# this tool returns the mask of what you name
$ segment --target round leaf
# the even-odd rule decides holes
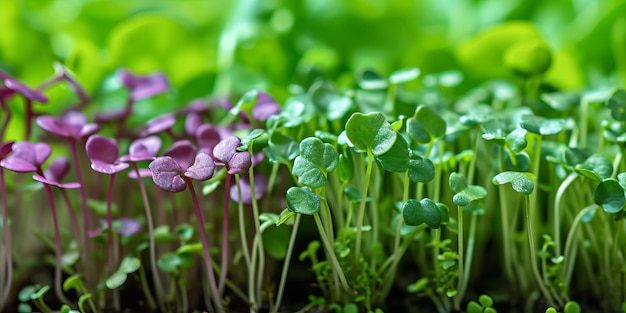
[[[408,169],[409,173],[409,177],[411,181],[416,182],[426,183],[430,181],[434,178],[435,174],[435,169],[434,165],[431,160],[427,158],[423,158],[416,153],[410,152],[409,168]]]
[[[492,180],[493,184],[500,185],[510,183],[515,191],[526,195],[530,195],[534,189],[533,174],[525,172],[514,172],[508,171],[497,174]]]
[[[381,164],[384,169],[388,171],[395,172],[404,172],[408,169],[409,165],[409,150],[408,145],[406,141],[402,136],[398,136],[394,144],[390,150],[376,158]]]
[[[392,129],[390,124],[386,120],[383,114],[378,112],[365,114],[356,112],[348,120],[345,127],[346,131],[346,135],[353,145],[360,150],[365,151],[369,150],[376,156],[381,155],[391,149],[397,138],[397,133]]]
[[[541,135],[553,135],[557,134],[563,130],[567,121],[563,119],[549,119],[533,115],[522,115],[520,126],[529,132]]]
[[[406,224],[410,226],[417,226],[425,223],[432,228],[437,228],[440,226],[442,219],[440,210],[435,202],[427,198],[420,201],[413,199],[408,200],[403,206],[402,213]]]
[[[626,203],[626,198],[624,194],[624,190],[621,186],[617,180],[610,178],[604,180],[597,186],[593,196],[594,198],[594,202],[602,207],[603,210],[608,213],[616,213],[622,210],[622,209]]]
[[[286,198],[287,204],[289,209],[296,213],[308,215],[313,215],[319,211],[320,203],[320,197],[313,193],[310,188],[304,187],[292,187],[287,190]]]
[[[407,119],[407,132],[412,139],[418,143],[427,143],[437,138],[444,136],[446,131],[446,122],[441,118],[437,112],[428,106],[420,105],[416,111],[414,117]]]
[[[575,166],[575,171],[580,174],[592,179],[599,181],[608,178],[612,175],[613,170],[613,166],[612,162],[605,157],[601,155],[597,154],[593,154],[582,163]]]
[[[619,89],[615,91],[607,102],[607,107],[611,110],[611,114],[614,119],[620,121],[626,121],[626,93],[623,89]]]

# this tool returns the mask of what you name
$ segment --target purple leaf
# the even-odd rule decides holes
[[[167,156],[157,158],[149,164],[149,167],[152,172],[152,177],[155,184],[166,191],[175,192],[183,191],[186,187],[186,182],[180,176],[183,170],[175,159]]]
[[[215,147],[219,142],[221,137],[219,131],[215,128],[208,124],[202,124],[197,130],[195,134],[196,135],[196,139],[201,151],[208,154],[212,156],[213,155],[213,151]]]
[[[112,122],[121,121],[127,118],[131,114],[132,110],[132,106],[127,106],[127,107],[121,110],[111,112],[107,112],[96,114],[95,118],[94,120],[98,123],[108,123]]]
[[[4,84],[6,88],[14,91],[20,94],[29,100],[38,102],[43,103],[47,103],[48,99],[41,91],[33,89],[27,86],[16,79],[11,77],[5,77],[4,80]]]
[[[146,136],[152,134],[161,132],[166,130],[172,127],[175,123],[175,116],[172,114],[164,114],[147,122],[147,128],[140,132],[140,136]]]
[[[91,167],[94,170],[101,173],[106,174],[114,174],[122,171],[128,168],[130,166],[126,163],[122,163],[118,162],[114,163],[109,163],[96,160],[92,160]]]
[[[119,223],[119,227],[114,229],[118,234],[125,236],[129,236],[137,233],[141,230],[141,226],[139,222],[135,219],[131,218],[123,217],[115,220],[114,221],[115,225]]]
[[[192,136],[196,135],[196,133],[199,128],[202,124],[203,122],[202,117],[199,113],[195,112],[189,112],[185,120],[185,130],[188,135]]]
[[[67,189],[75,189],[80,188],[81,184],[77,182],[65,183],[61,183],[52,179],[48,179],[39,175],[35,174],[34,176],[33,174],[33,179],[43,183],[46,184],[58,187],[58,188]]]
[[[111,164],[115,163],[118,157],[118,153],[119,151],[116,142],[112,139],[103,137],[99,135],[92,135],[87,141],[85,146],[87,155],[92,162],[98,161],[98,162]]]
[[[153,160],[155,156],[160,148],[162,143],[160,137],[156,136],[149,136],[151,137],[141,138],[136,140],[132,142],[129,148],[129,155],[122,156],[120,159],[122,161],[128,161],[135,162],[149,160]]]
[[[0,146],[0,159],[4,159],[7,156],[12,152],[12,147],[14,143],[14,141],[8,141],[10,142],[6,142],[1,145]]]
[[[44,171],[45,177],[53,181],[59,182],[66,176],[70,169],[70,161],[66,158],[61,156],[56,158],[49,164],[48,168]]]
[[[88,139],[85,147],[87,154],[91,161],[91,168],[98,172],[106,174],[115,174],[129,167],[128,163],[122,163],[118,161],[118,148],[116,142],[112,139],[106,138],[99,135],[93,135]]]
[[[280,107],[272,97],[267,94],[262,92],[258,92],[257,96],[257,100],[255,105],[252,109],[252,115],[255,120],[259,121],[263,121],[267,120],[271,116],[280,112]]]
[[[180,167],[185,169],[189,167],[194,161],[197,151],[196,147],[191,144],[188,140],[182,140],[176,142],[162,154],[165,156],[168,156],[172,158],[177,162]]]
[[[119,76],[124,86],[131,90],[130,98],[133,100],[138,100],[147,98],[164,92],[169,89],[169,84],[165,75],[159,72],[143,76],[135,75],[127,70],[123,69],[119,71]]]
[[[197,180],[203,181],[209,179],[213,174],[215,168],[215,164],[212,158],[207,154],[203,153],[199,153],[196,157],[193,165],[188,168],[184,175],[187,177]]]
[[[88,124],[85,116],[83,113],[75,111],[69,111],[60,117],[48,116],[41,116],[36,119],[37,124],[42,128],[47,131],[68,139],[78,140],[79,139],[91,135],[96,132],[100,127],[96,124]]]
[[[12,171],[21,173],[34,172],[45,162],[50,155],[51,149],[49,145],[45,143],[15,142],[12,146],[12,153],[6,158],[0,162],[0,166],[4,167]]]
[[[247,150],[242,152],[236,152],[227,164],[228,171],[227,172],[232,175],[237,174],[241,175],[247,173],[252,164],[251,155]]]
[[[241,139],[235,136],[232,136],[220,141],[213,150],[213,154],[215,159],[225,164],[228,163],[235,153],[237,148],[241,145]]]
[[[35,172],[37,169],[37,167],[31,163],[22,159],[15,157],[11,156],[0,161],[0,166],[9,170],[19,173],[24,173]]]
[[[202,113],[208,111],[211,107],[209,103],[202,99],[194,99],[181,111],[185,114],[194,113]]]
[[[257,200],[264,196],[267,191],[268,187],[268,179],[264,174],[260,173],[255,173],[254,177],[255,189],[255,195]],[[246,204],[252,204],[252,196],[250,184],[248,179],[240,179],[241,192],[242,196],[241,201]],[[236,185],[232,185],[229,192],[232,200],[238,202],[239,200],[238,190]]]

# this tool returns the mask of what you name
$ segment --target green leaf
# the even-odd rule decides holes
[[[558,111],[564,112],[568,109],[577,105],[580,101],[580,96],[576,94],[565,92],[553,92],[551,93],[545,93],[541,95],[541,99],[552,108]]]
[[[526,148],[527,144],[526,138],[527,131],[522,128],[517,128],[508,134],[505,140],[507,146],[512,152],[516,154],[522,152]]]
[[[377,73],[371,70],[365,70],[362,74],[359,81],[359,85],[362,89],[369,90],[381,90],[387,88],[388,84],[385,78],[384,78]]]
[[[342,119],[353,106],[354,104],[350,97],[340,95],[331,84],[322,81],[318,81],[312,85],[309,91],[311,95],[311,99],[316,108],[329,120],[332,121]]]
[[[425,198],[420,201],[414,199],[410,199],[403,205],[402,213],[406,224],[410,226],[418,226],[425,223],[432,228],[438,228],[442,221],[441,211],[435,202],[427,198]]]
[[[407,286],[407,291],[410,293],[417,293],[425,290],[428,286],[430,282],[429,278],[425,277],[419,279],[415,282],[414,283]]]
[[[618,181],[621,187],[626,190],[626,172],[621,172],[623,173],[619,173],[617,176]]]
[[[155,242],[162,243],[171,242],[174,238],[174,237],[171,233],[169,225],[159,225],[161,226],[157,226],[154,230],[154,236]]]
[[[428,106],[420,105],[417,109],[414,116],[407,120],[407,132],[410,138],[419,144],[428,143],[433,140],[444,136],[446,131],[446,122],[441,118],[437,112]]]
[[[263,245],[265,250],[270,256],[276,260],[282,260],[285,258],[288,244],[290,237],[290,228],[286,226],[278,226],[274,227],[271,227],[265,230],[262,234]]]
[[[279,132],[273,132],[269,140],[269,146],[263,149],[264,154],[268,156],[270,162],[275,163],[288,164],[299,155],[299,146],[293,138],[289,136],[283,134]]]
[[[311,191],[311,189],[307,187],[292,187],[287,190],[286,198],[287,204],[289,209],[296,213],[308,215],[312,215],[319,212],[320,203],[321,201],[319,197]]]
[[[616,213],[622,210],[622,209],[626,203],[626,198],[624,194],[624,190],[617,180],[612,178],[609,178],[602,181],[596,188],[594,192],[593,198],[595,203],[601,206],[604,211],[608,213]]]
[[[611,110],[611,114],[614,119],[618,121],[626,121],[626,92],[622,89],[616,89],[613,93],[607,102],[607,107]]]
[[[203,253],[203,248],[201,243],[196,243],[192,244],[186,244],[180,247],[176,250],[176,253],[180,254],[187,253],[196,253],[202,255]]]
[[[382,113],[373,113],[365,114],[356,112],[348,120],[345,127],[346,135],[355,147],[363,151],[370,151],[376,156],[381,155],[390,150],[395,142],[398,134],[392,129],[390,124],[386,120]]]
[[[519,42],[507,49],[504,56],[504,62],[508,69],[517,75],[524,78],[528,78],[539,75],[547,71],[551,64],[552,59],[551,54],[547,46],[539,40],[533,41]]]
[[[18,299],[22,302],[27,302],[32,299],[31,295],[36,292],[38,287],[33,285],[29,285],[24,287],[19,291],[18,295]]]
[[[582,163],[575,166],[575,171],[580,174],[597,181],[601,181],[611,176],[613,172],[613,166],[612,162],[605,157],[599,154],[593,154]]]
[[[79,310],[82,312],[86,312],[85,307],[85,302],[92,298],[92,294],[90,293],[86,293],[79,297],[78,304]]]
[[[32,307],[27,303],[21,303],[18,305],[17,312],[20,313],[29,313],[33,312]]]
[[[398,84],[408,82],[413,80],[419,77],[421,71],[417,68],[405,68],[407,69],[402,69],[392,72],[389,78],[389,82],[393,84]]]
[[[119,271],[113,274],[106,280],[105,284],[108,289],[115,289],[121,286],[126,282],[127,278],[127,274]]]
[[[491,307],[493,304],[493,299],[489,296],[485,294],[483,294],[479,296],[479,300],[478,298],[480,304],[485,307]]]
[[[520,126],[529,132],[541,135],[554,135],[560,133],[564,128],[566,124],[566,119],[550,119],[534,115],[522,115]]]
[[[140,268],[141,264],[140,260],[137,258],[128,256],[123,259],[119,267],[118,271],[123,272],[127,274],[132,273],[136,271]]]
[[[237,116],[240,112],[241,110],[246,111],[250,111],[252,108],[256,103],[258,95],[258,91],[256,90],[251,90],[247,92],[246,92],[239,100],[231,109],[228,113],[233,116]]]
[[[278,219],[275,224],[277,226],[279,226],[285,223],[294,217],[296,213],[295,213],[287,208],[283,210],[279,216]]]
[[[354,176],[354,164],[351,156],[350,151],[346,151],[340,155],[339,158],[338,171],[339,177],[342,182],[347,182],[351,181]]]
[[[582,310],[580,305],[575,301],[569,301],[565,304],[564,309],[564,313],[580,313]]]
[[[489,141],[495,143],[500,146],[504,146],[506,142],[506,138],[507,136],[505,130],[505,124],[503,121],[496,119],[491,119],[481,124],[481,129],[483,133],[481,136],[484,140]]]
[[[328,143],[324,143],[319,139],[314,137],[310,137],[303,140],[300,144],[300,156],[296,157],[292,171],[294,175],[298,176],[300,184],[311,187],[323,187],[326,183],[326,174],[336,168],[338,161],[338,154],[334,147]]]
[[[530,195],[534,188],[534,176],[532,173],[524,172],[516,172],[508,171],[497,174],[492,180],[493,184],[500,185],[510,183],[515,191],[526,195]]]
[[[397,136],[397,138],[390,150],[383,154],[376,157],[376,158],[381,164],[384,169],[391,172],[396,172],[400,173],[404,172],[408,169],[409,165],[409,151],[408,144],[405,139],[401,136]]]
[[[83,291],[84,287],[82,282],[80,278],[80,274],[74,274],[65,279],[63,283],[63,290],[67,292],[68,291],[72,289],[74,289],[79,292]]]
[[[434,179],[435,173],[435,169],[434,165],[431,160],[427,158],[423,158],[416,153],[411,150],[410,155],[408,172],[410,180],[414,182],[418,182],[425,183],[429,182]]]
[[[483,311],[483,310],[482,306],[478,303],[474,301],[470,301],[467,305],[467,310],[466,308],[467,313],[482,313]]]
[[[254,143],[254,141],[260,138],[266,134],[265,130],[259,129],[254,129],[243,138],[241,140],[241,145],[235,150],[240,151],[248,151],[250,145]]]
[[[178,274],[178,266],[179,266],[181,262],[180,258],[177,253],[170,252],[162,254],[157,261],[157,265],[159,268],[161,270],[168,273]]]
[[[466,180],[464,176],[455,172],[450,175],[449,181],[450,187],[455,193],[453,198],[453,202],[458,206],[467,206],[473,201],[485,198],[487,194],[486,188],[476,185],[468,185]]]
[[[184,224],[177,226],[175,231],[182,242],[186,242],[192,238],[194,233],[194,229],[191,225],[187,224]]]

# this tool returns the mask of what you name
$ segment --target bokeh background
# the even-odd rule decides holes
[[[92,94],[102,87],[103,81],[122,66],[141,74],[158,70],[166,73],[177,93],[177,101],[182,103],[194,98],[214,94],[241,93],[253,88],[262,88],[278,95],[285,94],[290,83],[306,85],[313,77],[322,76],[338,81],[351,81],[360,70],[370,67],[385,75],[399,68],[418,67],[425,74],[460,69],[467,87],[489,79],[510,78],[502,63],[502,53],[512,43],[522,40],[543,40],[553,52],[552,65],[544,80],[560,89],[583,89],[601,86],[626,86],[626,0],[555,0],[551,1],[493,0],[301,0],[232,0],[0,0],[0,69],[32,85],[36,85],[54,73],[53,62],[58,61],[74,72],[79,81]]]

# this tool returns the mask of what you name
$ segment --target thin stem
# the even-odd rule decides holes
[[[71,201],[65,189],[60,189],[64,202],[65,202],[68,213],[68,216],[70,220],[70,225],[74,239],[75,242],[78,247],[80,240],[80,235],[76,218],[76,216],[73,210],[71,203]]]
[[[264,275],[264,267],[265,257],[262,238],[262,232],[260,228],[259,212],[257,199],[256,196],[254,176],[254,168],[250,167],[248,172],[252,204],[253,212],[253,216],[255,224],[255,228],[256,232],[255,237],[255,241],[256,245],[252,247],[254,248],[256,247],[255,251],[258,251],[258,270],[256,278],[257,279],[256,284],[256,292],[257,296],[260,296],[261,292],[263,273]],[[252,145],[250,145],[248,149],[252,149]]]
[[[283,264],[283,267],[279,284],[276,301],[274,307],[274,312],[279,312],[286,283],[287,276],[292,253],[300,221],[301,214],[296,214],[294,223],[286,253],[285,260]]]
[[[527,199],[526,208],[526,220],[530,255],[532,272],[539,287],[546,300],[550,306],[557,306],[552,297],[552,296],[547,289],[540,275],[536,260],[537,260],[536,251],[534,240],[534,235],[533,231],[531,211],[530,204],[531,200],[529,195]]]
[[[462,284],[460,284],[460,289],[458,294],[458,298],[454,299],[459,302],[456,305],[460,307],[460,305],[466,292],[469,281],[469,276],[471,271],[471,267],[473,258],[473,252],[475,244],[476,232],[477,214],[472,213],[469,229],[469,235],[467,245],[467,257],[465,260],[465,270],[462,277]],[[461,259],[459,259],[459,264],[461,264]],[[461,274],[459,271],[459,277]]]
[[[336,257],[333,247],[331,246],[325,231],[318,213],[313,214],[315,221],[316,225],[320,234],[320,237],[323,243],[325,248],[328,252],[330,257],[332,266],[336,268],[342,286],[346,292],[350,293],[351,291],[347,281],[340,265]]]
[[[583,217],[591,211],[597,209],[599,205],[593,204],[583,209],[577,214],[572,223],[565,244],[564,251],[563,270],[562,268],[564,286],[568,287],[571,280],[572,275],[575,262],[575,255],[574,250],[575,246],[574,241],[578,228]]]
[[[555,212],[554,221],[554,238],[556,254],[557,256],[561,255],[560,225],[561,217],[561,203],[564,194],[567,189],[575,180],[579,176],[573,171],[560,185],[557,191],[555,196],[554,207]]]
[[[62,252],[61,241],[59,227],[58,223],[56,206],[54,200],[51,188],[49,185],[44,183],[44,188],[47,194],[50,205],[53,221],[54,232],[55,238],[55,257],[56,261],[55,268],[55,276],[54,280],[55,288],[55,292],[59,300],[63,303],[71,303],[62,292],[61,284],[62,276],[61,266]],[[40,170],[38,170],[38,174],[43,177],[43,172]]]
[[[187,181],[188,188],[191,194],[195,213],[198,220],[201,240],[203,248],[204,261],[210,286],[212,298],[217,311],[223,313],[224,309],[221,299],[219,295],[212,264],[213,263],[210,255],[206,232],[204,222],[203,214],[198,202],[198,200],[194,186],[193,181]]]
[[[463,288],[466,284],[464,282],[465,278],[464,267],[464,239],[463,207],[457,206],[458,215],[457,219],[458,237],[457,241],[458,257],[458,275],[459,277],[456,288],[458,292],[454,300],[454,306],[456,310],[460,310],[460,304],[464,295]]]
[[[157,270],[158,268],[156,262],[156,252],[154,234],[154,227],[150,204],[145,186],[137,165],[136,162],[130,162],[132,167],[136,174],[138,183],[144,206],[146,216],[146,220],[148,228],[149,249],[151,268],[152,275],[153,277],[158,304],[161,310],[164,311],[164,306],[162,301],[163,297],[163,288],[160,276]],[[148,289],[149,300],[153,303],[152,297]]]
[[[251,278],[251,267],[252,267],[250,258],[250,254],[248,246],[246,231],[245,223],[244,219],[245,217],[244,210],[244,206],[242,201],[238,201],[238,211],[239,229],[242,247],[242,251],[247,267],[249,273],[249,278]],[[242,199],[242,194],[239,175],[235,175],[235,180],[237,187],[238,199]],[[251,299],[252,299],[252,295],[249,295]]]
[[[109,177],[109,183],[107,195],[107,202],[106,213],[108,234],[107,237],[107,247],[108,265],[107,267],[108,271],[107,275],[112,275],[114,271],[115,266],[115,262],[113,248],[114,242],[113,229],[113,225],[111,207],[111,203],[115,174],[111,174]],[[113,306],[114,310],[119,311],[119,290],[117,288],[113,290]]]
[[[372,152],[368,149],[367,156],[368,156],[366,172],[365,181],[361,195],[361,199],[358,213],[357,222],[357,226],[355,246],[355,261],[357,264],[360,257],[361,249],[362,226],[363,226],[366,201],[370,180],[371,175],[374,161]]]
[[[230,188],[232,177],[230,174],[226,174],[224,192],[224,206],[223,217],[222,234],[221,271],[219,279],[218,288],[220,296],[222,296],[224,291],[224,286],[226,278],[228,267],[228,248],[229,244],[228,240],[229,230],[229,215],[230,193]]]
[[[7,279],[6,286],[1,282],[3,289],[2,293],[0,297],[0,308],[4,307],[4,301],[8,299],[12,284],[13,267],[12,264],[12,254],[10,233],[10,229],[8,221],[8,209],[7,192],[5,183],[4,170],[0,167],[0,190],[2,198],[2,220],[4,243],[5,255],[7,264],[6,279]]]
[[[89,213],[87,205],[87,198],[85,186],[80,167],[80,163],[76,146],[77,142],[73,140],[69,143],[71,152],[74,165],[75,173],[77,181],[80,185],[81,208],[83,220],[83,232],[82,234],[83,238],[82,261],[83,267],[86,273],[89,273],[89,266],[90,262],[88,262],[89,251],[89,247],[88,232],[90,227],[89,224]],[[90,286],[89,282],[88,280],[87,285]]]

